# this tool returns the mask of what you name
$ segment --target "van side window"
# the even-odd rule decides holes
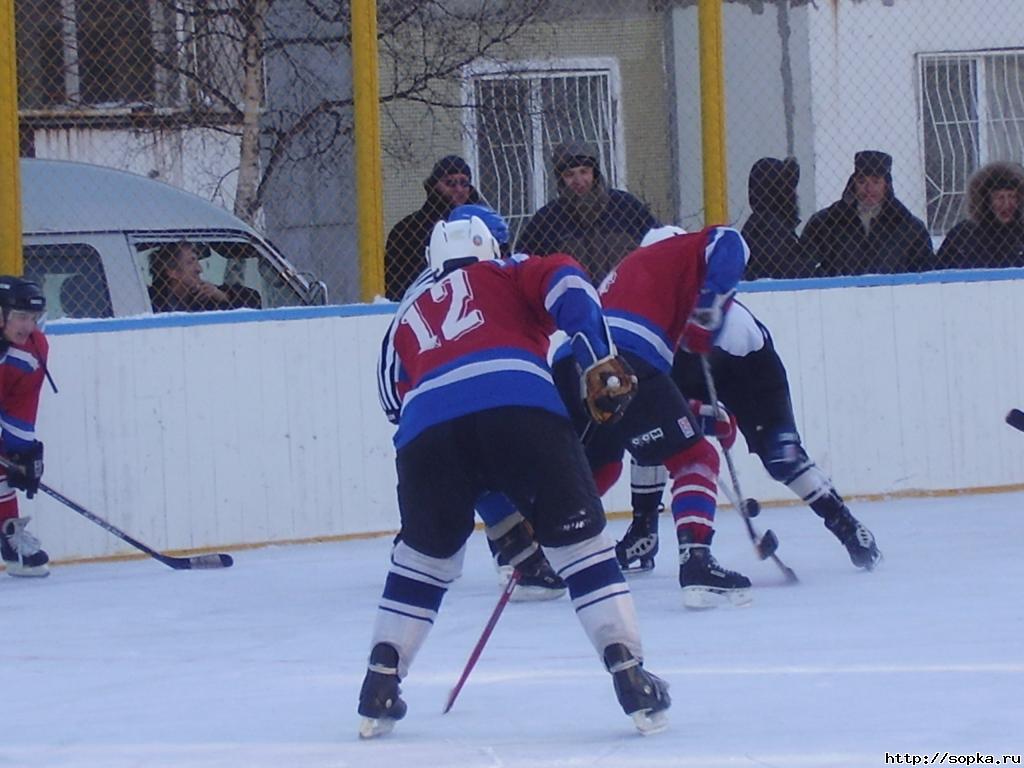
[[[266,308],[305,304],[304,298],[284,277],[270,261],[257,244],[246,240],[187,235],[177,240],[162,239],[158,241],[137,236],[132,241],[137,257],[153,299],[154,311],[186,310],[189,303],[192,310],[211,308]],[[168,292],[159,279],[155,283],[151,265],[155,257],[159,263],[166,260],[155,256],[162,249],[185,241],[198,258],[202,280],[217,287],[232,299],[227,306],[197,306],[196,302],[180,301],[160,294]]]
[[[108,283],[99,253],[87,244],[26,245],[23,250],[25,277],[39,283],[47,299],[47,315],[51,320],[63,317],[78,318],[105,318],[114,316]]]

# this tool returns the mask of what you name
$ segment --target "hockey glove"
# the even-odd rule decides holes
[[[582,397],[586,403],[590,418],[598,425],[616,422],[620,418],[635,395],[637,390],[638,380],[631,367],[621,356],[608,356],[589,366],[583,374],[581,381]]]
[[[702,295],[698,301],[698,305],[691,313],[683,329],[681,343],[686,350],[697,354],[706,355],[710,353],[716,337],[722,326],[725,314],[733,297],[732,291],[728,294],[712,294]]]
[[[725,449],[731,449],[736,440],[737,432],[737,425],[735,417],[725,407],[720,401],[718,405],[718,418],[716,418],[715,408],[711,405],[695,399],[689,401],[689,407],[700,422],[703,431],[706,436],[715,436]]]
[[[37,440],[20,450],[9,452],[7,457],[15,466],[9,469],[7,473],[7,482],[10,487],[24,491],[30,500],[39,491],[39,484],[44,470],[43,453],[43,443]]]

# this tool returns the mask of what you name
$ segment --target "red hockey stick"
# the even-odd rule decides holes
[[[455,701],[481,654],[483,649],[520,578],[519,569],[514,569],[481,635],[473,649],[468,659],[463,671],[456,684],[450,692],[445,706],[442,713],[447,714],[451,709]]]

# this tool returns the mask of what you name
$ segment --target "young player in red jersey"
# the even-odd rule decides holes
[[[46,307],[45,298],[38,284],[18,277],[0,276],[0,324],[2,328],[0,339],[0,450],[16,467],[8,470],[0,466],[0,555],[10,576],[48,576],[48,556],[38,541],[26,528],[29,518],[20,516],[15,490],[23,490],[30,499],[37,492],[43,469],[43,444],[35,437],[35,425],[41,388],[45,376],[48,343],[39,325]]]

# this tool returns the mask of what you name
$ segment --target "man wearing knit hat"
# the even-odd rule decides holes
[[[425,253],[433,227],[439,221],[446,220],[450,212],[457,206],[481,201],[480,195],[472,185],[472,173],[469,165],[461,156],[447,155],[436,162],[430,174],[422,183],[428,196],[420,209],[400,220],[389,233],[386,245],[384,267],[385,271],[386,297],[394,301],[400,300],[408,287],[426,266]]]
[[[931,239],[923,222],[912,214],[894,195],[891,171],[892,156],[877,150],[866,150],[855,153],[854,170],[839,201],[813,215],[807,224],[801,238],[806,257],[822,275],[842,275],[915,272],[935,268]]]
[[[588,271],[595,285],[628,253],[637,248],[648,230],[658,227],[659,223],[643,202],[623,190],[608,189],[601,173],[597,152],[588,144],[581,142],[568,142],[555,147],[552,158],[553,170],[557,180],[558,197],[538,210],[520,233],[515,250],[533,255],[547,255],[560,252],[572,254]]]

